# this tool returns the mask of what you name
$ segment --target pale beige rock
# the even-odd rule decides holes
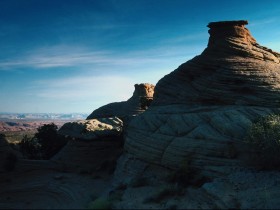
[[[92,140],[106,137],[119,136],[122,132],[123,121],[116,117],[112,117],[110,118],[103,118],[87,120],[81,120],[79,121],[66,123],[59,129],[58,134],[82,140]]]
[[[154,85],[147,83],[142,83],[140,84],[136,84],[134,85],[135,89],[132,97],[126,101],[118,102],[111,103],[103,106],[93,111],[87,118],[88,119],[100,118],[116,116],[122,118],[126,116],[139,114],[143,112],[148,108],[144,107],[142,102],[146,100],[151,100],[153,99],[154,89]]]

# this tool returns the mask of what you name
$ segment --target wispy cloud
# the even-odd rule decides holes
[[[38,68],[64,67],[73,66],[81,64],[89,64],[103,62],[105,61],[105,52],[101,51],[90,52],[80,47],[70,46],[72,47],[60,45],[59,46],[55,46],[36,49],[25,53],[21,57],[15,58],[0,62],[0,69],[19,67],[20,66]]]
[[[193,49],[189,49],[189,52],[183,49],[180,52],[180,47],[160,47],[158,48],[145,50],[128,52],[100,51],[92,50],[85,48],[77,46],[72,46],[61,45],[49,47],[41,48],[26,52],[25,54],[20,57],[6,60],[0,62],[0,70],[10,69],[20,67],[30,67],[36,69],[50,68],[57,67],[79,67],[89,65],[97,65],[101,66],[116,65],[133,65],[153,63],[160,63],[164,62],[163,58],[167,58],[171,59],[176,56],[185,56],[193,53]]]

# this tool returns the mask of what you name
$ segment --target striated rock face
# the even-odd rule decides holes
[[[87,118],[88,119],[100,118],[116,116],[118,117],[122,117],[130,115],[136,115],[141,113],[145,111],[146,110],[145,103],[146,101],[151,100],[152,100],[154,92],[154,85],[146,83],[142,83],[144,84],[135,84],[135,89],[132,97],[126,101],[120,102],[116,102],[105,105],[93,111]]]
[[[128,127],[124,149],[135,157],[153,164],[158,164],[170,168],[179,168],[185,160],[190,160],[192,165],[212,174],[226,173],[231,167],[239,166],[241,163],[238,157],[247,151],[242,145],[242,140],[249,126],[258,117],[279,111],[280,93],[280,55],[265,47],[260,46],[245,27],[246,21],[226,21],[209,23],[209,32],[210,36],[208,46],[200,55],[181,65],[174,71],[162,78],[156,85],[153,104],[146,112],[131,121]]]
[[[81,140],[93,140],[98,139],[103,137],[107,137],[120,136],[122,132],[122,129],[123,123],[120,119],[116,117],[111,117],[113,118],[104,118],[88,120],[81,120],[76,122],[72,122],[66,123],[59,129],[58,134],[62,135]]]
[[[200,105],[243,105],[271,107],[277,107],[279,103],[280,74],[279,67],[280,54],[259,45],[256,42],[244,25],[248,21],[231,21],[225,22],[209,23],[210,28],[209,32],[210,36],[208,45],[202,54],[183,64],[177,69],[161,79],[155,87],[154,102],[155,105],[173,104]]]

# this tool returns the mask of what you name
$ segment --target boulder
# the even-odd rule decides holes
[[[181,65],[175,70],[161,79],[156,85],[153,103],[146,112],[138,116],[128,125],[124,148],[130,154],[139,159],[149,163],[163,166],[172,169],[180,168],[183,162],[188,161],[194,167],[202,170],[210,176],[219,176],[223,174],[228,174],[231,169],[242,164],[240,157],[247,152],[242,142],[248,128],[257,117],[279,112],[280,92],[280,54],[258,44],[245,26],[249,22],[243,21],[233,21],[213,22],[208,24],[210,37],[207,48],[201,54]]]
[[[68,138],[69,140],[62,150],[55,155],[51,160],[57,163],[63,170],[89,173],[105,167],[107,170],[114,168],[117,159],[121,153],[123,148],[123,144],[122,131],[123,123],[118,117],[113,117],[109,118],[103,118],[87,120],[82,120],[75,122],[70,122],[65,124],[59,129],[58,134],[62,135]]]
[[[122,118],[128,116],[137,115],[145,111],[150,102],[152,101],[154,92],[154,85],[146,83],[141,83],[143,84],[136,84],[134,85],[135,89],[132,97],[126,101],[110,103],[99,108],[93,111],[87,118],[88,119],[111,117],[116,116]]]
[[[81,120],[79,121],[66,123],[59,129],[58,134],[63,135],[68,137],[86,141],[90,140],[94,140],[102,138],[117,136],[121,136],[123,123],[119,118],[115,117],[110,117],[112,118],[103,118],[87,120]]]

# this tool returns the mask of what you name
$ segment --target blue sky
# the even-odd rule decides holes
[[[208,39],[207,24],[212,21],[245,19],[249,21],[248,28],[260,44],[280,52],[280,1],[246,0],[135,0],[10,0],[0,0],[0,99],[0,112],[44,112],[61,113],[80,112],[89,113],[100,106],[110,102],[127,100],[132,94],[135,83],[146,82],[156,84],[158,80],[176,68],[182,63],[201,53],[206,46]]]

